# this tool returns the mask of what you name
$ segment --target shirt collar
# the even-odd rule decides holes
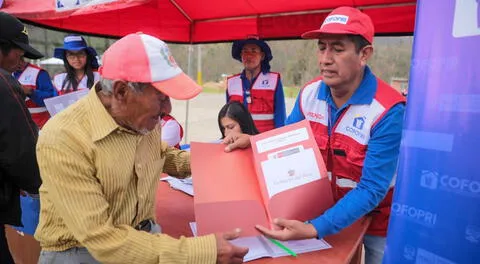
[[[242,71],[240,76],[242,80],[248,80],[246,76],[245,69],[243,70]],[[252,83],[255,82],[255,81],[258,77],[260,74],[264,74],[260,71],[254,78],[253,76]]]
[[[347,102],[346,105],[355,104],[370,104],[372,101],[377,89],[377,83],[375,75],[373,74],[368,66],[366,65],[363,78],[359,86],[355,91],[352,96]],[[323,82],[321,82],[320,87],[317,98],[320,100],[330,101],[327,103],[332,104],[331,100],[331,94],[330,87]]]
[[[88,112],[88,118],[91,124],[93,141],[97,141],[104,138],[114,131],[120,128],[105,107],[101,102],[98,96],[96,89],[96,85],[94,85],[88,94],[86,99],[88,102],[89,107]]]

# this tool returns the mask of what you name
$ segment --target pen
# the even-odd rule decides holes
[[[297,257],[297,254],[287,247],[281,243],[277,240],[270,238],[268,238],[271,242],[277,246],[282,249],[290,255],[296,257]]]

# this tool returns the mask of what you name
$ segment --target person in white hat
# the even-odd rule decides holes
[[[192,238],[182,237],[178,239],[158,233],[159,228],[154,221],[154,208],[155,194],[161,173],[182,177],[190,175],[190,153],[170,147],[160,140],[161,134],[158,118],[170,103],[169,98],[180,99],[189,99],[201,92],[201,88],[178,67],[166,44],[157,38],[141,33],[128,35],[117,41],[104,53],[103,65],[99,70],[102,79],[91,89],[88,95],[55,116],[45,125],[38,142],[37,153],[43,183],[40,189],[41,212],[40,221],[34,237],[41,242],[42,251],[39,263],[232,263],[241,263],[248,249],[234,246],[226,240],[237,238],[240,230]]]

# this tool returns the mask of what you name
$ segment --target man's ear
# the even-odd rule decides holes
[[[370,59],[373,54],[373,47],[372,45],[368,45],[364,47],[360,52],[361,65],[363,66],[367,65],[367,61]]]
[[[263,52],[261,52],[261,60],[262,62],[265,58],[265,53]]]
[[[115,81],[113,85],[112,94],[115,99],[119,101],[125,101],[130,91],[127,82],[120,80],[116,81]]]

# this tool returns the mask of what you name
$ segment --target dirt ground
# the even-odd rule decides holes
[[[225,94],[221,93],[217,94],[207,93],[202,93],[193,99],[188,101],[182,101],[172,100],[172,115],[180,122],[184,129],[184,137],[182,143],[189,143],[192,141],[208,142],[220,138],[220,132],[218,127],[217,118],[219,111],[226,101]],[[294,98],[286,98],[287,117],[293,107],[295,100]],[[186,124],[186,119],[187,105],[188,103],[188,124]]]

